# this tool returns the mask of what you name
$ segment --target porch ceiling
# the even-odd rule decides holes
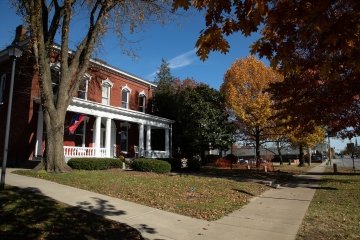
[[[157,127],[164,128],[170,128],[170,124],[175,122],[172,120],[155,116],[137,111],[110,106],[90,101],[77,98],[73,98],[67,110],[88,115],[98,116],[106,118],[114,119],[136,123]]]

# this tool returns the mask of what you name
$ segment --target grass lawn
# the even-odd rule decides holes
[[[74,170],[68,173],[63,173],[57,174],[24,170],[16,172],[29,176],[41,178],[107,195],[176,213],[202,219],[211,220],[216,220],[233,211],[240,208],[248,202],[250,198],[260,194],[269,188],[263,184],[244,181],[240,178],[233,178],[209,176],[205,174],[199,175],[180,175],[172,176],[165,174],[160,174],[130,171],[125,171],[113,169],[112,170],[94,171],[84,171]]]
[[[57,202],[38,193],[33,189],[21,189],[14,187],[6,186],[5,190],[0,192],[0,202],[1,206],[0,217],[0,239],[50,239],[54,240],[57,239],[61,240],[66,239],[142,239],[140,233],[135,229],[125,224],[115,222],[85,211]]]
[[[328,168],[327,173],[322,177],[321,186],[316,192],[301,226],[298,233],[297,240],[312,239],[334,240],[343,239],[360,239],[360,174],[358,170],[356,174],[352,170],[342,169],[338,169],[339,173],[335,175],[331,173],[332,169]]]

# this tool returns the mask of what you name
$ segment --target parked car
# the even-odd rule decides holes
[[[321,162],[323,160],[322,155],[318,154],[314,154],[311,156],[311,160],[315,162]]]
[[[238,163],[243,164],[248,164],[249,162],[249,161],[244,159],[240,159],[239,158]]]

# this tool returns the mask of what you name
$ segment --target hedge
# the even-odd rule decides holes
[[[68,161],[68,165],[72,168],[74,169],[91,170],[101,170],[113,168],[121,168],[123,164],[123,161],[113,158],[73,158]]]
[[[171,171],[173,172],[177,172],[181,171],[182,165],[181,159],[177,158],[156,158],[159,160],[165,161],[169,163],[171,166]]]
[[[171,171],[171,164],[165,161],[154,159],[141,158],[139,159],[135,159],[131,164],[132,169],[136,170],[137,171],[149,172],[162,173],[167,173]]]

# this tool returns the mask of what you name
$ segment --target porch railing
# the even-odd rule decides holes
[[[64,155],[66,158],[77,157],[106,157],[106,148],[98,148],[98,149],[90,147],[80,147],[68,146],[64,146]]]
[[[106,148],[98,148],[98,149],[91,147],[82,147],[68,146],[64,146],[64,157],[70,159],[68,158],[85,157],[83,158],[90,157],[108,157],[107,153]],[[165,151],[157,150],[152,150],[150,151],[145,151],[137,152],[135,153],[135,157],[146,156],[144,157],[155,158],[165,158],[169,157],[169,153]],[[116,157],[118,156],[114,149],[113,155],[110,157]],[[111,155],[110,153],[109,156]]]
[[[145,150],[145,156],[149,158],[165,158],[169,157],[169,153],[165,151],[157,150],[150,150],[152,151]]]

